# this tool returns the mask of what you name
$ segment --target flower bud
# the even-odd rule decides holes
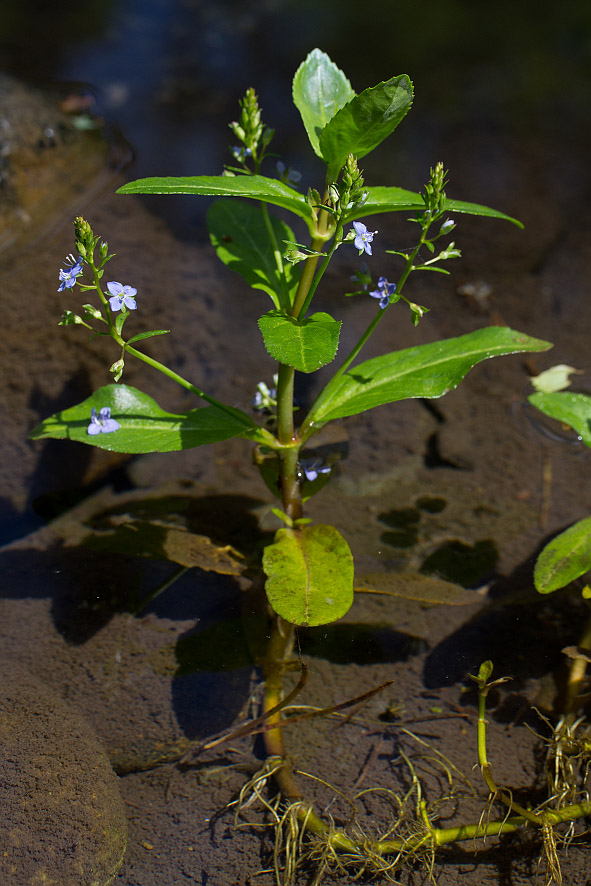
[[[69,310],[65,310],[58,324],[60,326],[79,325],[84,323],[81,317],[77,315],[73,312]]]
[[[114,374],[114,381],[117,382],[119,381],[122,375],[124,367],[124,361],[122,357],[121,359],[112,364],[109,371]]]
[[[93,305],[87,304],[82,306],[85,312],[87,318],[98,319],[102,319],[102,313],[96,308]]]

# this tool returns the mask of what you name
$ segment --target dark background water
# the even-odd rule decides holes
[[[544,0],[535,4],[505,0],[495,3],[434,0],[418,3],[339,0],[272,0],[251,4],[228,0],[212,3],[195,0],[81,0],[48,4],[45,0],[4,0],[0,9],[0,67],[37,83],[72,81],[91,84],[105,113],[121,128],[137,154],[129,178],[158,174],[218,174],[232,138],[225,125],[236,116],[237,101],[250,84],[258,90],[268,124],[278,130],[274,148],[303,173],[311,172],[304,130],[290,99],[290,83],[296,68],[311,48],[320,47],[346,72],[357,91],[403,71],[415,82],[415,107],[395,138],[364,164],[369,172],[376,166],[389,174],[384,182],[420,189],[430,166],[440,158],[451,167],[456,196],[464,196],[472,182],[465,182],[445,141],[449,134],[478,129],[482,134],[480,148],[502,187],[511,171],[503,167],[503,139],[517,136],[555,138],[564,153],[570,141],[587,137],[591,115],[591,4],[584,0],[560,4]],[[152,201],[148,204],[155,213],[164,213],[179,235],[206,239],[200,227],[204,201]],[[576,189],[575,172],[567,190]]]

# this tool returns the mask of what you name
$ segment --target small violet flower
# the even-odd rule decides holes
[[[138,307],[135,301],[136,289],[128,285],[123,285],[117,282],[107,282],[107,288],[110,294],[109,303],[112,311],[119,311],[124,306],[130,310],[134,310]]]
[[[65,269],[60,269],[59,274],[60,285],[57,291],[59,292],[65,289],[72,289],[75,285],[77,276],[82,272],[83,259],[80,255],[74,265]]]
[[[390,304],[390,297],[396,292],[396,284],[387,282],[389,281],[383,276],[378,279],[378,289],[369,293],[370,296],[379,299],[379,308],[384,309]]]
[[[315,481],[320,474],[326,474],[331,472],[331,468],[323,463],[319,458],[314,458],[301,461],[300,466],[306,479],[311,482]]]
[[[252,149],[250,148],[239,146],[232,146],[230,150],[235,159],[243,163],[248,157],[249,159],[252,155]]]
[[[286,166],[280,159],[276,164],[276,168],[280,178],[280,180],[290,185],[299,183],[303,175],[298,171]]]
[[[257,384],[257,390],[252,400],[252,405],[255,410],[264,411],[272,411],[277,404],[277,392],[276,388],[278,377],[275,373],[273,380],[275,387],[269,388],[263,380]]]
[[[356,233],[354,240],[355,247],[359,250],[359,254],[364,252],[372,256],[372,248],[370,244],[373,240],[374,235],[378,233],[377,231],[371,232],[367,228],[362,222],[354,221],[353,223],[353,227]]]
[[[102,407],[97,415],[96,407],[92,407],[91,412],[91,420],[87,430],[88,435],[96,435],[100,433],[108,433],[113,432],[119,429],[120,425],[116,420],[111,418],[111,411],[109,407]]]

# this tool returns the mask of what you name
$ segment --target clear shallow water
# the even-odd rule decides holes
[[[213,4],[192,0],[153,0],[140,4],[127,0],[99,3],[87,0],[69,10],[60,4],[50,7],[41,0],[24,4],[10,0],[0,13],[4,44],[0,49],[0,63],[9,71],[42,83],[58,80],[80,81],[94,86],[104,111],[120,126],[137,153],[130,178],[153,174],[216,174],[221,168],[231,136],[225,125],[236,115],[237,101],[249,84],[258,89],[268,124],[277,129],[276,150],[311,179],[319,170],[308,159],[302,125],[289,97],[294,70],[313,46],[322,47],[345,70],[357,91],[403,71],[409,73],[416,86],[415,107],[396,136],[366,167],[388,169],[388,183],[419,188],[435,159],[432,152],[452,128],[465,125],[487,128],[491,167],[502,167],[502,138],[513,132],[531,132],[531,127],[561,135],[576,124],[578,133],[589,120],[587,87],[591,73],[591,11],[585,0],[575,0],[556,13],[556,5],[548,0],[537,4],[535,17],[527,7],[507,1],[496,5],[494,16],[487,4],[465,4],[457,0],[411,4],[368,2],[362,8],[351,0],[328,0],[322,3],[273,0],[248,6],[228,0]],[[201,224],[206,201],[169,200],[150,200],[151,210],[166,217],[179,236],[206,241]],[[461,170],[454,170],[454,180],[462,189]]]
[[[269,123],[281,129],[277,146],[311,181],[319,170],[313,161],[306,167],[303,130],[288,97],[293,72],[311,46],[320,45],[347,71],[357,89],[406,69],[416,82],[417,100],[398,137],[367,166],[369,180],[420,187],[429,166],[441,156],[452,170],[454,193],[514,211],[529,222],[526,234],[461,224],[466,261],[458,270],[461,282],[483,275],[492,282],[494,302],[512,324],[542,337],[557,336],[560,359],[588,362],[588,314],[573,315],[568,306],[587,292],[583,242],[569,239],[574,229],[584,234],[589,124],[582,102],[589,73],[589,11],[579,2],[557,13],[553,3],[538,4],[535,16],[510,4],[476,10],[459,2],[430,2],[403,9],[397,4],[267,2],[244,12],[239,3],[162,3],[79,4],[70,13],[41,4],[4,4],[0,16],[13,16],[5,53],[10,70],[43,82],[68,79],[92,84],[106,113],[121,127],[137,154],[128,176],[218,172],[230,137],[226,126],[246,85],[257,86]],[[336,505],[327,492],[312,503],[318,520],[350,519],[346,531],[361,569],[416,567],[451,538],[499,551],[498,569],[516,589],[542,533],[537,523],[540,448],[528,449],[507,415],[507,391],[522,390],[527,376],[519,361],[510,359],[473,374],[459,391],[438,404],[437,420],[416,404],[370,414],[366,425],[351,424],[351,459],[343,464],[343,481],[371,484],[376,500]],[[209,624],[192,574],[152,605],[147,620],[134,619],[122,595],[112,615],[109,599],[137,587],[138,572],[143,570],[150,590],[161,572],[134,558],[116,564],[99,551],[90,561],[87,549],[71,548],[65,570],[63,552],[52,540],[33,557],[27,542],[12,553],[2,602],[5,651],[44,671],[92,719],[104,740],[129,747],[138,733],[160,742],[179,724],[188,731],[206,731],[214,715],[233,715],[248,695],[248,670],[203,677],[199,696],[194,673],[177,677],[178,647],[173,644]],[[113,199],[96,212],[129,274],[141,246],[161,270],[146,269],[138,282],[158,313],[164,291],[212,299],[190,328],[196,348],[175,337],[166,356],[205,374],[220,394],[247,402],[257,360],[243,348],[237,361],[245,377],[221,390],[220,369],[227,370],[229,353],[220,351],[223,286],[210,271],[205,253],[177,242],[207,243],[202,221],[207,200],[147,200],[150,211],[166,219],[176,238],[153,233],[154,220]],[[169,777],[125,779],[133,830],[122,886],[139,883],[164,886],[187,879],[218,884],[236,882],[236,841],[211,845],[201,822],[230,798],[210,793],[183,773],[170,794]],[[104,361],[82,337],[67,354],[55,322],[56,254],[10,278],[10,302],[22,309],[8,362],[11,390],[30,392],[6,413],[21,422],[21,440],[36,418],[85,395],[104,371]],[[417,608],[415,625],[408,614],[375,613],[397,627],[377,636],[381,658],[397,671],[396,695],[414,704],[422,687],[458,681],[481,655],[522,654],[522,611],[511,620],[512,644],[499,628],[486,649],[466,615]],[[29,511],[16,522],[34,482],[36,494],[83,486],[89,448],[54,445],[35,451],[36,471],[24,477],[17,506],[6,522],[9,533],[23,534],[41,521]],[[151,458],[118,475],[122,485],[141,474],[146,486],[156,485],[168,471],[234,490],[247,453],[239,452],[192,453],[184,460]],[[421,332],[431,338],[486,323],[439,282],[428,323]],[[590,502],[572,497],[581,471],[553,459],[552,529],[583,515]],[[335,663],[323,673],[328,703],[383,679],[354,664],[334,683]],[[346,669],[368,651],[368,634],[345,627],[345,638],[334,630],[332,651],[348,646]],[[562,639],[537,645],[541,659],[528,674],[546,672],[549,652],[558,659]],[[404,345],[405,330],[396,324],[375,343],[376,350]],[[172,328],[182,328],[185,306],[171,297],[165,304]],[[418,506],[426,495],[450,502],[439,518]],[[20,471],[24,452],[5,448],[4,473]],[[248,834],[244,866],[259,870],[258,846]],[[338,303],[353,324],[365,320],[363,307]],[[435,438],[438,464],[428,466],[422,444]],[[104,459],[94,477],[114,479],[113,466]],[[23,292],[36,292],[36,327]],[[404,486],[408,471],[422,471],[419,485]],[[420,643],[400,650],[398,630]],[[218,877],[210,872],[219,857],[230,867]],[[420,658],[423,640],[433,645],[426,661]],[[28,353],[16,347],[26,328]],[[96,593],[80,601],[79,590],[89,587]],[[474,502],[461,493],[474,486]],[[504,673],[517,670],[504,658]],[[445,469],[453,462],[474,467]],[[194,862],[186,855],[195,840]],[[400,527],[400,514],[414,517]],[[449,746],[465,749],[464,738]]]

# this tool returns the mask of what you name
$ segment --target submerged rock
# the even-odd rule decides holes
[[[7,886],[108,886],[117,874],[125,854],[127,829],[125,811],[116,779],[106,754],[91,728],[49,688],[9,662],[2,662],[2,679],[0,689],[0,745],[3,751],[0,761],[0,846],[0,882]]]
[[[123,139],[109,128],[99,116],[92,114],[94,100],[88,92],[45,92],[24,84],[5,74],[0,73],[0,253],[11,247],[20,251],[30,239],[49,233],[60,222],[79,212],[82,205],[108,185],[116,174],[130,159],[131,151]]]

